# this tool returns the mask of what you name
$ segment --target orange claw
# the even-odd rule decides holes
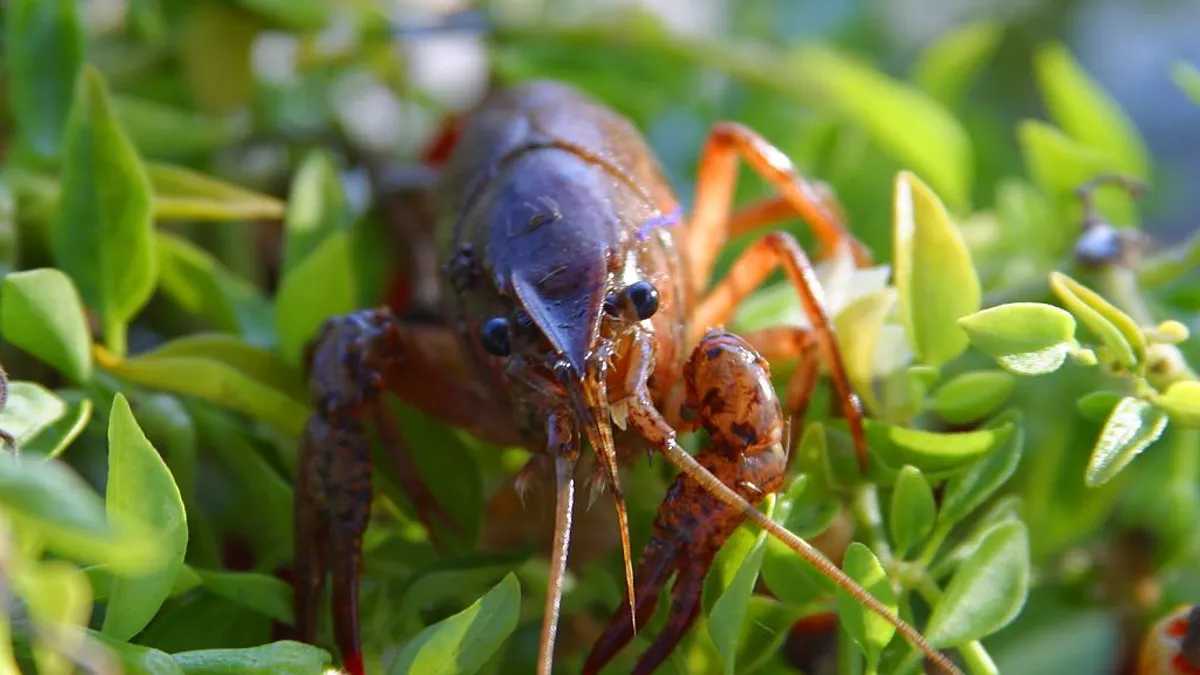
[[[742,339],[729,333],[710,331],[699,343],[684,371],[688,392],[685,416],[698,421],[709,433],[712,444],[695,458],[699,463],[754,506],[782,486],[787,461],[783,448],[783,418],[766,362]],[[656,610],[660,591],[673,573],[678,573],[671,592],[671,608],[667,624],[639,660],[633,674],[650,673],[666,659],[698,616],[704,579],[718,551],[745,518],[740,509],[730,506],[688,475],[679,474],[658,511],[653,536],[643,552],[636,571],[637,623],[643,626]],[[631,640],[633,633],[628,600],[613,615],[584,665],[584,675],[595,674]]]

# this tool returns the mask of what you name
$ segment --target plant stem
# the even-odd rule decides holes
[[[953,527],[953,523],[947,521],[939,520],[930,535],[927,539],[921,553],[916,560],[916,564],[922,568],[927,568],[931,565],[936,554]]]

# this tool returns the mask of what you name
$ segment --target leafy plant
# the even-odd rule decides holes
[[[0,453],[0,589],[0,670],[7,672],[322,673],[339,663],[326,625],[316,646],[290,641],[293,473],[310,402],[302,363],[305,346],[326,317],[385,302],[405,308],[422,254],[406,219],[422,219],[420,201],[398,203],[387,179],[420,162],[434,134],[423,122],[464,107],[396,55],[394,29],[367,3],[261,0],[214,3],[130,2],[123,25],[104,27],[71,0],[12,0],[4,7],[0,107],[0,333],[9,381],[0,423],[19,451]],[[860,271],[826,260],[819,269],[850,377],[869,415],[870,470],[861,475],[848,430],[819,394],[796,430],[788,484],[763,507],[773,520],[820,545],[846,572],[976,674],[1058,671],[1055,660],[1026,645],[1055,644],[1055,658],[1092,654],[1125,615],[1120,595],[1147,580],[1103,577],[1110,558],[1136,558],[1160,594],[1136,607],[1139,627],[1198,594],[1200,380],[1193,369],[1200,236],[1162,252],[1147,245],[1161,168],[1124,112],[1059,43],[1039,45],[1029,63],[995,64],[1007,27],[993,22],[959,26],[925,48],[905,77],[885,73],[880,56],[840,38],[796,46],[685,37],[645,13],[614,15],[607,21],[522,23],[497,11],[484,44],[500,83],[550,76],[570,81],[638,122],[687,202],[705,129],[718,117],[744,121],[784,149],[804,173],[826,180],[880,263]],[[391,465],[380,460],[366,546],[361,621],[370,673],[531,672],[547,577],[534,526],[549,491],[533,489],[523,507],[511,486],[529,451],[490,446],[395,403],[418,472],[461,530],[426,532]],[[681,672],[774,673],[798,669],[781,646],[832,617],[837,672],[918,673],[920,657],[902,639],[777,541],[746,524],[722,548],[706,581],[700,618],[664,667]],[[591,626],[621,605],[624,579],[608,521],[592,512],[578,516],[563,614]],[[635,549],[645,542],[672,473],[659,462],[631,465],[624,480]],[[1001,64],[1041,97],[1048,119],[1010,119],[971,93]],[[791,287],[775,283],[750,298],[730,326],[737,331],[807,322]],[[352,105],[373,99],[412,115],[374,133]],[[623,673],[663,625],[660,611],[610,667]],[[587,639],[560,640],[559,666],[578,672]],[[1197,69],[1182,63],[1169,75],[1199,102]],[[718,277],[748,242],[742,237],[720,255]],[[763,195],[760,181],[741,181],[738,202]],[[1126,541],[1143,532],[1159,541],[1149,555]],[[776,362],[772,372],[784,379],[797,364]]]

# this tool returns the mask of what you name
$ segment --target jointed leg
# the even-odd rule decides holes
[[[696,189],[696,201],[690,221],[690,238],[686,245],[692,266],[692,285],[699,293],[707,287],[714,259],[730,236],[793,215],[801,215],[815,231],[821,242],[823,257],[849,245],[858,264],[869,264],[870,256],[865,247],[851,236],[844,227],[842,210],[828,189],[821,185],[803,180],[790,160],[777,148],[749,128],[735,123],[720,123],[714,127],[702,151]],[[791,208],[785,211],[774,198],[758,203],[731,217],[732,204],[739,156],[780,192],[779,198]]]

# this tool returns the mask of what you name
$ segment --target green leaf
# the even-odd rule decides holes
[[[853,390],[861,393],[868,410],[876,410],[878,405],[873,386],[876,368],[879,338],[884,325],[897,299],[895,289],[885,288],[858,297],[844,308],[834,320],[835,334]]]
[[[48,459],[58,457],[82,432],[90,420],[93,410],[92,400],[79,392],[72,392],[75,400],[67,402],[66,410],[62,416],[39,432],[27,442],[19,443],[21,453],[40,456]],[[0,429],[10,430],[6,418],[8,410],[12,409],[12,392],[10,388],[10,405],[0,417]]]
[[[872,419],[864,420],[869,444],[873,451],[887,458],[889,464],[896,466],[911,464],[933,479],[932,474],[958,469],[982,458],[1009,438],[1012,432],[1012,423],[992,429],[986,428],[970,431],[942,433],[891,425]]]
[[[1102,423],[1106,421],[1114,408],[1124,396],[1120,393],[1112,391],[1095,391],[1085,395],[1076,401],[1076,405],[1083,416],[1092,421]]]
[[[780,541],[772,537],[767,540],[761,568],[761,578],[776,597],[793,606],[802,606],[821,594],[832,593],[835,587],[832,582]],[[790,531],[805,539],[811,539],[828,529],[839,512],[840,504],[836,499],[821,492],[809,475],[801,473],[797,476],[777,503],[774,518]],[[825,443],[820,423],[815,422],[807,428],[801,444]]]
[[[1013,432],[1001,446],[961,474],[950,479],[945,485],[938,517],[938,522],[953,524],[965,518],[997,492],[1011,477],[1018,467],[1024,448],[1024,429],[1019,412],[1014,411],[1002,415],[991,421],[988,426],[994,428],[1011,424]]]
[[[521,598],[520,585],[511,571],[504,579],[468,608],[423,630],[405,648],[390,669],[391,673],[413,675],[431,675],[445,673],[471,675],[479,670],[505,642],[517,625]]]
[[[56,158],[62,149],[64,128],[68,116],[77,75],[84,60],[85,38],[77,0],[13,0],[8,4],[4,52],[10,105],[19,133],[19,141],[45,159]]]
[[[872,672],[879,667],[879,656],[896,633],[896,628],[886,619],[864,607],[847,592],[839,587],[837,595],[837,612],[842,626],[867,657],[867,664]],[[900,612],[899,606],[896,602],[896,594],[882,565],[869,548],[858,541],[851,543],[842,562],[842,570],[896,615]]]
[[[998,182],[995,191],[995,211],[1004,235],[1004,240],[1011,249],[1036,253],[1049,259],[1072,244],[1069,235],[1056,219],[1053,206],[1046,196],[1027,180],[1016,178],[1005,178]]]
[[[284,204],[275,198],[238,187],[225,181],[204,175],[180,166],[152,162],[145,165],[154,195],[154,216],[160,220],[171,220],[228,221],[283,218],[285,209]]]
[[[1145,336],[1134,320],[1099,295],[1068,276],[1056,271],[1049,274],[1049,281],[1051,288],[1067,308],[1077,317],[1113,351],[1120,362],[1131,369],[1144,358],[1146,349]]]
[[[235,137],[230,124],[213,118],[162,104],[158,102],[124,95],[114,95],[112,100],[114,111],[122,127],[126,130],[135,146],[144,157],[189,157],[215,151],[232,143]]]
[[[1019,302],[992,307],[961,318],[958,322],[975,348],[995,359],[1007,371],[1024,375],[1037,375],[1055,371],[1064,363],[1067,355],[1076,345],[1074,337],[1076,326],[1075,320],[1070,313],[1060,308],[1041,303]]]
[[[1135,126],[1120,108],[1116,101],[1085,72],[1064,46],[1057,44],[1047,44],[1038,48],[1034,55],[1034,67],[1040,91],[1052,120],[1077,140],[1110,156],[1120,171],[1141,179],[1149,179],[1148,151]]]
[[[1200,427],[1200,382],[1186,380],[1182,380],[1171,384],[1164,394],[1154,397],[1153,402],[1167,413],[1173,421],[1184,426],[1195,428]]]
[[[123,670],[124,675],[183,675],[183,671],[169,654],[160,650],[130,643],[120,640],[116,640],[98,631],[88,630],[88,636],[110,649],[117,657]]]
[[[114,578],[101,631],[115,638],[128,640],[141,632],[155,615],[167,597],[184,562],[188,541],[187,519],[180,493],[169,470],[140,428],[124,396],[118,392],[114,399],[108,427],[109,457],[106,503],[110,519],[116,514],[137,518],[156,530],[155,544],[164,554],[164,564],[154,571],[132,578]]]
[[[948,31],[922,52],[912,70],[911,79],[927,93],[948,106],[957,103],[962,96],[969,82],[995,51],[1001,36],[1001,26],[990,20],[964,24]]]
[[[748,553],[742,557],[729,583],[713,601],[707,615],[707,625],[708,631],[725,665],[724,672],[729,675],[735,672],[738,644],[747,610],[747,606],[762,567],[768,533],[762,530],[757,537]],[[774,500],[773,495],[768,497],[768,518],[772,515]]]
[[[749,597],[740,635],[736,643],[738,648],[736,659],[738,673],[749,673],[758,672],[771,659],[777,657],[784,642],[789,637],[791,628],[804,614],[804,608],[756,594]]]
[[[150,298],[157,278],[157,261],[153,247],[152,197],[149,179],[133,146],[112,113],[107,88],[99,71],[87,64],[81,71],[68,124],[63,158],[62,191],[58,212],[51,229],[51,243],[57,266],[72,277],[86,305],[98,312],[109,348],[119,355],[125,355],[125,326]]]
[[[1010,373],[999,371],[973,371],[960,374],[940,387],[936,393],[931,404],[932,410],[950,424],[963,424],[984,418],[1002,405],[1010,396],[1015,385],[1014,377]]]
[[[312,151],[302,162],[292,183],[287,209],[284,244],[280,274],[286,275],[312,254],[330,234],[347,229],[351,223],[352,214],[342,185],[337,166],[331,156],[325,151]]]
[[[1200,70],[1190,64],[1181,61],[1175,63],[1172,68],[1171,75],[1172,80],[1196,105],[1200,106]]]
[[[16,527],[36,531],[48,550],[70,559],[106,565],[115,573],[125,575],[143,574],[164,564],[164,553],[150,535],[151,531],[142,523],[126,518],[106,519],[104,503],[96,492],[76,474],[59,461],[21,461],[10,453],[0,453],[0,508],[16,523]]]
[[[254,647],[235,649],[210,649],[179,652],[171,656],[186,675],[318,675],[325,672],[332,661],[331,655],[323,649],[296,641],[285,640]]]
[[[814,79],[831,105],[866,130],[878,146],[898,161],[927,177],[955,211],[965,211],[969,203],[973,169],[972,149],[969,137],[959,121],[942,106],[913,87],[885,76],[872,67],[839,55],[822,47],[805,46],[799,49],[791,62],[796,71]]]
[[[1109,481],[1119,473],[1141,452],[1160,437],[1169,422],[1166,412],[1153,404],[1131,397],[1125,397],[1114,407],[1096,443],[1087,467],[1085,482],[1090,487],[1096,487]]]
[[[281,25],[297,31],[317,31],[326,27],[330,13],[337,5],[326,0],[236,0],[237,3],[247,9],[262,15]]]
[[[67,412],[67,407],[64,401],[52,392],[38,384],[30,382],[9,381],[7,392],[7,402],[0,413],[0,429],[11,435],[19,449],[23,449],[26,442],[33,438],[65,416]],[[2,448],[0,452],[8,452],[8,448]]]
[[[4,276],[0,306],[0,326],[7,341],[41,359],[76,383],[86,383],[91,377],[92,369],[90,333],[79,294],[69,278],[61,271],[50,267],[11,273]]]
[[[1007,625],[1021,612],[1028,595],[1030,571],[1030,555],[1028,533],[1023,522],[1013,521],[1004,523],[990,530],[970,557],[962,563],[931,615],[925,629],[925,637],[937,648],[957,647],[993,634]]]
[[[287,362],[298,366],[305,345],[326,319],[354,311],[358,294],[353,270],[354,262],[351,252],[349,231],[338,231],[327,236],[316,249],[284,277],[276,295],[276,320],[281,352]]]
[[[307,420],[308,407],[288,393],[255,379],[241,370],[238,363],[226,363],[207,355],[162,355],[152,352],[129,359],[116,359],[104,352],[98,352],[102,367],[117,376],[144,386],[203,399],[240,412],[266,423],[291,438],[298,438]]]
[[[307,383],[300,373],[285,363],[275,354],[270,351],[247,343],[233,336],[219,333],[193,333],[161,344],[153,350],[141,354],[138,358],[199,358],[208,359],[232,367],[248,378],[289,395],[299,401],[307,401],[309,396]]]
[[[936,517],[936,507],[932,488],[919,469],[906,464],[899,472],[894,487],[889,515],[889,526],[897,557],[903,558],[927,537],[932,530]]]
[[[1036,120],[1026,120],[1019,123],[1017,134],[1028,173],[1041,190],[1061,204],[1067,203],[1071,205],[1070,213],[1083,213],[1074,192],[1082,184],[1093,179],[1100,174],[1118,171],[1114,161],[1099,150],[1077,142],[1052,125]],[[1104,185],[1095,190],[1094,199],[1097,209],[1113,224],[1135,223],[1137,214],[1131,196],[1116,186]],[[1057,227],[1066,227],[1068,232],[1078,232],[1079,224],[1059,222]]]
[[[256,286],[237,276],[213,256],[183,237],[160,232],[157,235],[160,271],[160,285],[162,292],[186,311],[204,317],[218,330],[239,333],[249,342],[264,347],[273,347],[276,340],[272,305]]]
[[[955,324],[960,318],[979,310],[981,299],[980,284],[966,245],[957,227],[953,224],[937,196],[911,172],[901,172],[896,177],[894,198],[895,284],[899,297],[899,308],[909,340],[919,359],[927,365],[939,366],[959,355],[967,346],[967,338]]]
[[[205,570],[196,569],[195,572],[207,590],[238,605],[265,615],[289,625],[293,624],[293,591],[290,585],[276,577],[260,573]]]

